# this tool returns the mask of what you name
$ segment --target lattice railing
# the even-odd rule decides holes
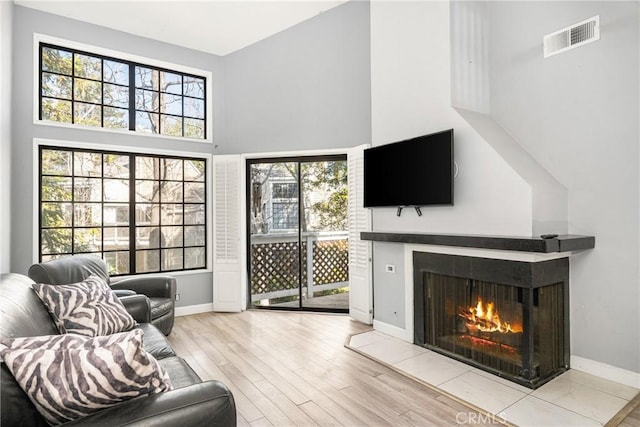
[[[251,289],[252,295],[259,295],[291,290],[296,291],[299,286],[299,267],[298,256],[302,255],[302,286],[306,288],[309,274],[313,278],[311,286],[326,285],[348,282],[348,241],[344,233],[329,238],[320,236],[316,233],[303,235],[302,248],[299,254],[297,239],[286,236],[280,237],[261,236],[259,240],[264,240],[264,243],[251,243]],[[311,251],[307,250],[310,244]]]

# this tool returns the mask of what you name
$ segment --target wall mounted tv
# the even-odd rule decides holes
[[[432,205],[453,205],[453,181],[454,175],[453,148],[453,129],[443,131],[406,140],[370,148],[364,151],[364,207],[416,207]]]

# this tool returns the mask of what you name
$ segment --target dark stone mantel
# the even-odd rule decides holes
[[[410,244],[420,244],[449,246],[516,251],[526,252],[543,253],[565,252],[589,249],[595,248],[595,236],[561,235],[552,238],[530,237],[502,236],[447,234],[434,234],[387,232],[361,232],[361,240]]]

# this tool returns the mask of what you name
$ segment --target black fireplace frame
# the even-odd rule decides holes
[[[534,389],[547,382],[568,369],[570,365],[569,304],[569,259],[566,257],[534,262],[497,259],[413,251],[414,313],[414,343],[515,382]],[[449,352],[443,349],[425,344],[424,320],[425,316],[425,293],[424,278],[426,272],[447,276],[492,282],[522,288],[523,318],[524,335],[522,349],[523,359],[521,376],[513,376]],[[563,282],[563,360],[554,372],[542,377],[538,376],[533,367],[534,330],[533,307],[535,289]]]

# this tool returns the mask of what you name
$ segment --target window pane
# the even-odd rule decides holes
[[[136,131],[158,134],[159,115],[143,112],[136,112]]]
[[[104,259],[107,265],[108,271],[110,275],[126,274],[130,273],[129,258],[129,251],[123,252],[108,252],[104,253]]]
[[[129,202],[129,184],[128,180],[106,179],[104,181],[104,201],[119,202]]]
[[[167,180],[171,180],[180,181],[183,179],[183,159],[161,159],[161,164],[162,170],[161,179]]]
[[[104,127],[118,129],[129,129],[129,110],[122,109],[118,108],[104,107],[104,115],[103,119],[104,123]]]
[[[184,160],[184,181],[204,181],[205,167],[205,162],[200,160]]]
[[[184,263],[184,269],[197,268],[202,268],[206,267],[205,250],[201,247],[197,248],[184,248],[184,255],[185,256]]]
[[[78,77],[82,77],[95,80],[101,80],[102,74],[102,62],[100,58],[79,54],[75,54],[74,59],[74,75]]]
[[[63,177],[43,176],[41,182],[41,201],[72,201],[72,179]]]
[[[126,155],[108,154],[105,153],[103,157],[103,173],[104,177],[121,178],[128,178],[130,174],[129,171],[129,156]]]
[[[142,181],[138,180],[136,183],[136,202],[159,202],[159,183],[156,181]]]
[[[98,105],[81,103],[76,102],[74,105],[74,123],[83,125],[88,126],[94,126],[101,127],[101,123],[102,107]]]
[[[184,204],[184,215],[185,213],[184,222],[186,224],[194,224],[192,225],[201,224],[205,224],[205,204]]]
[[[81,228],[74,231],[73,244],[73,249],[74,253],[85,252],[95,252],[102,251],[102,243],[101,228],[86,228],[88,229]]]
[[[161,115],[161,133],[165,135],[178,136],[182,136],[182,118],[177,118],[179,117]]]
[[[172,224],[177,225],[183,223],[183,204],[161,204],[161,223],[164,225]]]
[[[104,100],[104,104],[116,107],[122,107],[127,108],[129,104],[129,88],[110,84],[104,84],[103,87]]]
[[[135,93],[135,107],[137,110],[141,110],[153,112],[158,112],[159,108],[159,94],[160,93],[146,90],[137,89]]]
[[[166,271],[171,270],[178,270],[183,268],[183,252],[182,248],[178,249],[166,249],[162,250],[162,256],[163,266],[162,270]]]
[[[183,246],[183,227],[179,226],[170,226],[168,227],[161,227],[162,231],[163,243],[161,247],[169,248],[170,247],[179,247]]]
[[[87,102],[101,104],[102,96],[102,86],[100,82],[98,82],[76,78],[74,81],[74,100]]]
[[[71,99],[71,94],[72,78],[70,77],[46,73],[42,73],[42,95],[52,97],[58,98]]]
[[[89,152],[74,152],[74,175],[81,176],[93,177],[102,175],[102,154]]]
[[[205,128],[204,124],[204,120],[193,119],[189,118],[184,118],[184,136],[186,137],[198,139],[205,139],[205,134],[204,130]]]
[[[71,253],[71,236],[72,234],[71,229],[47,229],[41,231],[41,254],[58,254]]]
[[[205,203],[205,187],[204,183],[197,183],[186,182],[184,185],[184,201],[192,203]]]
[[[129,204],[105,204],[103,211],[103,225],[120,225],[124,226],[129,225]]]
[[[109,60],[104,60],[103,65],[103,80],[106,82],[129,86],[129,68],[128,64],[118,62]]]
[[[182,202],[182,190],[183,184],[180,182],[162,182],[161,189],[161,197],[163,202]]]
[[[136,251],[136,273],[154,272],[159,271],[159,260],[160,250],[144,250],[142,251]]]
[[[160,91],[177,94],[182,94],[182,75],[165,72],[160,72]]]
[[[160,228],[156,227],[136,227],[136,248],[141,249],[148,249],[159,248],[165,241],[164,236],[161,235]]]
[[[146,157],[136,156],[136,178],[141,179],[159,179],[159,159],[155,157]]]
[[[169,94],[160,93],[160,112],[162,113],[176,115],[182,115],[182,96]]]
[[[72,156],[72,152],[59,150],[42,150],[41,165],[41,173],[48,175],[71,175]]]
[[[57,122],[72,123],[71,102],[69,101],[61,101],[53,99],[47,98],[42,98],[42,120],[48,120]]]
[[[204,98],[204,79],[196,78],[194,77],[184,76],[184,95],[200,98]]]
[[[63,74],[70,75],[72,70],[72,53],[70,52],[59,49],[55,49],[47,47],[42,47],[42,70]]]
[[[100,226],[102,222],[102,203],[76,203],[74,206],[74,215],[73,222],[75,227],[83,227]]]
[[[41,219],[42,227],[70,227],[72,224],[72,203],[41,203]]]
[[[89,201],[93,201],[98,202],[102,201],[102,180],[99,178],[76,178],[74,185],[74,199],[76,202]]]
[[[158,71],[147,68],[136,66],[135,69],[135,86],[138,88],[152,89],[157,91],[159,86],[158,87],[159,80],[158,75]]]
[[[103,250],[108,250],[129,249],[129,227],[105,227],[103,234]]]
[[[184,244],[186,246],[205,246],[205,226],[185,226],[184,229],[185,229]]]
[[[193,117],[201,119],[204,119],[205,111],[205,107],[204,100],[191,98],[184,98],[184,115],[186,116]]]
[[[156,204],[136,204],[136,225],[159,225],[160,221],[160,206]]]

